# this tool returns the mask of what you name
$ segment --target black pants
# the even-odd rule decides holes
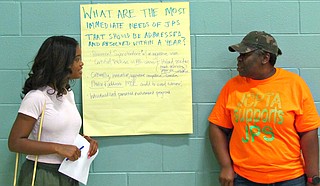
[[[236,174],[236,176],[234,180],[234,186],[306,186],[306,177],[303,175],[297,178],[289,180],[274,183],[266,184],[256,183],[249,180],[245,178],[240,176],[241,175]]]

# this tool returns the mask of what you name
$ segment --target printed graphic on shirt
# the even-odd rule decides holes
[[[236,109],[234,109],[234,121],[240,125],[245,124],[243,129],[245,132],[245,136],[241,138],[243,143],[254,142],[256,137],[262,137],[263,141],[270,142],[274,140],[274,130],[272,126],[277,125],[281,125],[284,121],[282,106],[281,101],[280,95],[278,92],[258,93],[241,93],[241,98],[237,105]]]

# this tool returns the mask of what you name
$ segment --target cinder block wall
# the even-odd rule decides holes
[[[221,88],[228,79],[237,74],[236,69],[236,54],[228,52],[227,46],[239,42],[246,33],[252,30],[262,30],[274,34],[284,54],[278,60],[276,66],[288,69],[302,76],[308,84],[313,94],[318,111],[320,111],[320,53],[318,49],[320,45],[320,0],[283,0],[279,1],[271,0],[192,0],[190,4],[192,55],[192,64],[194,133],[190,135],[162,135],[115,137],[103,137],[97,138],[100,145],[100,152],[91,169],[88,185],[93,186],[105,185],[110,186],[211,186],[219,185],[217,179],[219,168],[211,150],[210,144],[208,140],[208,126],[207,117],[213,106]],[[16,115],[21,100],[20,95],[21,88],[33,58],[44,39],[52,35],[68,35],[80,39],[80,26],[79,5],[89,3],[116,3],[167,2],[156,0],[99,1],[77,0],[61,0],[53,1],[33,0],[9,1],[0,0],[0,83],[1,87],[0,104],[0,185],[12,185],[15,159],[15,154],[8,151],[7,144],[8,134]],[[76,101],[81,112],[81,90],[80,81],[77,81],[73,88],[76,94]]]

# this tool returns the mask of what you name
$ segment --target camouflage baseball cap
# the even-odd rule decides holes
[[[249,33],[248,33],[239,44],[232,45],[228,47],[229,51],[234,52],[236,51],[240,53],[247,53],[252,51],[258,49],[277,55],[281,55],[282,51],[278,48],[278,46],[274,37],[267,33],[263,31],[253,31]]]

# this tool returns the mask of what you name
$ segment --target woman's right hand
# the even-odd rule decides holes
[[[75,161],[80,158],[81,154],[81,153],[80,149],[77,146],[71,145],[58,144],[56,148],[56,152],[60,155],[67,158],[72,161]]]

